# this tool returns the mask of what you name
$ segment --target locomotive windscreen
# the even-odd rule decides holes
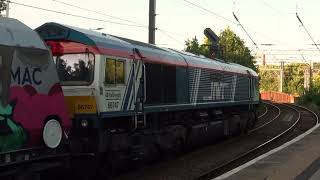
[[[94,71],[94,57],[92,54],[88,53],[81,53],[77,54],[65,54],[56,58],[57,68],[58,73],[60,81],[61,81],[62,85],[89,85],[93,81]]]

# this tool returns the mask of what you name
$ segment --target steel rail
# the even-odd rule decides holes
[[[258,119],[262,117],[267,114],[268,110],[267,106],[265,106],[265,112],[256,118],[258,118]],[[262,102],[265,104],[267,103]]]
[[[278,109],[278,114],[271,120],[255,128],[248,131],[249,135],[250,134],[264,127],[272,122],[279,117],[281,113],[281,109],[277,106],[271,103],[264,102],[264,103],[272,106]]]
[[[299,105],[293,104],[290,105],[295,106],[306,110],[307,111],[311,112],[316,118],[316,124],[319,124],[319,118],[317,114],[313,111],[305,107]]]
[[[288,128],[287,129],[271,139],[257,146],[242,154],[241,154],[234,158],[212,169],[208,172],[204,173],[200,176],[195,179],[207,179],[220,169],[221,169],[231,164],[232,163],[245,157],[261,148],[267,145],[276,140],[282,136],[287,133],[291,130],[298,124],[301,119],[301,115],[300,111],[293,107],[285,104],[284,105],[294,110],[298,113],[298,117],[294,124],[293,124]],[[294,106],[302,108],[312,113],[316,118],[316,122],[317,124],[319,123],[319,119],[316,113],[315,113],[311,110],[301,106],[295,105]]]

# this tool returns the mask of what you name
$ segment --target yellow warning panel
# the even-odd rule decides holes
[[[82,114],[91,113],[89,114],[95,113],[97,112],[96,101],[94,96],[69,96],[65,97],[67,104],[70,116],[74,118],[74,114]]]

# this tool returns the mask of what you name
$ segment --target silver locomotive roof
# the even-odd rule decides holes
[[[27,26],[21,22],[15,19],[3,17],[0,17],[0,35],[1,33],[0,40],[0,45],[11,46],[21,47],[34,48],[40,49],[47,50],[47,47],[37,33]]]
[[[61,24],[55,23],[47,23],[35,29],[44,40],[63,40],[72,41],[95,47],[98,49],[106,48],[118,50],[129,53],[131,53],[133,48],[137,48],[146,58],[148,60],[152,62],[168,64],[175,65],[179,65],[191,67],[197,67],[220,71],[243,74],[251,76],[258,76],[256,72],[249,68],[237,64],[224,62],[217,59],[211,59],[185,52],[159,47],[154,45],[133,40],[121,37],[106,34],[79,28]]]

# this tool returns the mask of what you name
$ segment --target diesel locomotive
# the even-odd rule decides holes
[[[125,38],[55,23],[47,23],[35,29],[51,49],[63,90],[69,114],[72,119],[72,126],[70,136],[73,151],[93,153],[98,157],[99,163],[106,164],[116,167],[128,160],[142,160],[159,153],[178,152],[183,148],[192,146],[202,143],[211,142],[221,137],[240,133],[254,126],[256,119],[256,108],[259,102],[258,77],[257,73],[251,69],[238,64],[230,63],[217,59],[211,59],[189,53],[157,46]]]

